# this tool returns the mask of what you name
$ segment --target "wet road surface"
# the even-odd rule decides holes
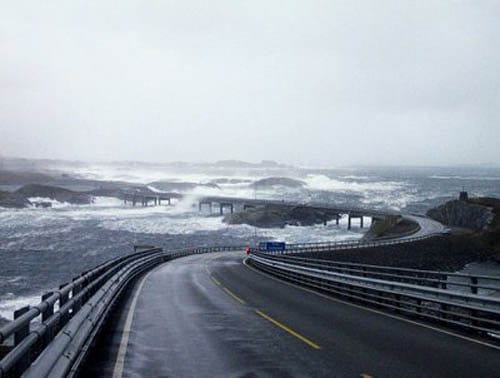
[[[495,377],[500,373],[500,350],[398,319],[333,300],[279,281],[255,271],[243,264],[244,252],[225,252],[185,257],[163,264],[139,280],[132,289],[104,335],[105,344],[98,347],[88,362],[84,376],[119,377],[382,377]]]

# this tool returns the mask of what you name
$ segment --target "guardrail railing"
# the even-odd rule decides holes
[[[418,318],[425,321],[436,323],[470,332],[478,333],[486,337],[491,337],[493,342],[497,342],[500,335],[500,298],[453,290],[446,288],[410,283],[412,279],[423,280],[423,276],[406,278],[410,272],[421,274],[426,271],[408,270],[401,270],[399,277],[401,281],[394,279],[398,275],[394,269],[391,277],[386,276],[376,277],[382,273],[371,266],[356,264],[347,264],[341,267],[346,271],[340,271],[334,265],[322,266],[316,262],[309,262],[283,257],[279,258],[268,254],[254,252],[249,255],[249,263],[265,272],[295,283],[328,292],[334,295],[363,305],[372,306],[389,311]],[[431,278],[425,282],[429,284],[443,284]],[[480,289],[481,285],[471,283],[468,287],[474,289]],[[470,277],[466,275],[451,274],[455,277]],[[429,272],[433,274],[449,274],[445,272]],[[475,276],[475,278],[483,277],[492,278],[488,276]],[[494,288],[499,289],[495,283]],[[384,269],[389,267],[380,267]]]
[[[279,254],[295,254],[309,252],[323,252],[339,250],[365,248],[401,244],[414,242],[423,240],[442,235],[442,233],[431,233],[425,235],[414,237],[408,237],[403,239],[395,238],[391,238],[379,240],[351,240],[339,242],[309,243],[304,243],[286,244],[286,249],[281,251],[271,251],[268,253]],[[262,248],[261,251],[265,251]]]
[[[255,255],[264,257],[270,260],[283,262],[300,265],[304,267],[317,268],[339,273],[406,283],[456,291],[468,292],[472,294],[488,294],[494,292],[500,292],[500,277],[488,275],[470,274],[428,270],[424,270],[377,265],[364,264],[324,259],[320,259],[305,257],[272,255],[267,253],[262,253],[254,252]]]
[[[163,262],[179,257],[193,254],[225,251],[245,248],[240,246],[196,248],[165,252],[160,248],[149,248],[152,246],[136,246],[134,253],[108,261],[74,278],[72,282],[61,285],[58,289],[44,294],[39,305],[23,307],[14,312],[14,320],[0,328],[0,345],[9,352],[0,360],[0,378],[22,376],[31,377],[62,377],[75,375],[80,364],[87,352],[90,344],[94,339],[123,289],[137,275]]]

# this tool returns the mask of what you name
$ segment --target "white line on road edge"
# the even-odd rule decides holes
[[[123,331],[119,349],[116,360],[114,368],[112,378],[122,378],[123,371],[124,365],[132,323],[138,299],[146,280],[156,269],[153,269],[144,276],[141,280],[139,284],[135,293],[128,312]],[[160,264],[157,268],[159,267],[164,264]]]
[[[475,339],[449,331],[422,323],[398,316],[385,312],[362,306],[346,301],[329,296],[306,287],[301,286],[295,283],[289,282],[259,270],[251,266],[247,262],[248,258],[244,258],[243,263],[247,268],[261,275],[263,275],[269,278],[296,288],[316,295],[331,301],[340,303],[354,307],[363,310],[382,315],[398,320],[429,329],[452,336],[471,342],[495,349],[500,350],[499,346],[483,341]]]

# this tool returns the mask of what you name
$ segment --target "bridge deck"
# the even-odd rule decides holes
[[[272,279],[243,265],[243,252],[228,252],[185,257],[162,265],[137,283],[129,299],[123,304],[124,310],[109,328],[104,340],[91,357],[84,376],[107,376],[124,377],[147,376],[198,377],[229,376],[291,376],[357,377],[361,376],[448,377],[496,376],[500,370],[500,362],[497,349],[412,323],[332,300]]]
[[[308,203],[293,201],[287,201],[264,199],[253,199],[233,197],[213,196],[208,196],[200,198],[199,201],[205,203],[229,203],[241,205],[245,205],[262,206],[267,205],[294,206],[306,206],[310,208],[327,209],[344,214],[350,214],[354,216],[358,216],[362,215],[367,216],[376,216],[399,215],[400,213],[393,210],[382,210],[363,208],[359,208],[351,206],[314,202],[306,202]]]

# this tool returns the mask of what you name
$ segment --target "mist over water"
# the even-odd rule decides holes
[[[399,169],[365,168],[322,170],[299,168],[262,169],[189,167],[163,169],[122,165],[97,165],[69,167],[67,172],[82,178],[130,182],[150,185],[155,190],[154,181],[207,184],[216,183],[217,187],[199,186],[184,192],[185,198],[171,206],[145,207],[125,205],[118,199],[98,197],[92,205],[74,205],[38,198],[52,203],[52,208],[0,209],[0,316],[10,318],[12,310],[23,304],[37,302],[39,294],[66,282],[79,273],[111,258],[131,252],[134,244],[153,244],[169,249],[199,246],[224,245],[248,245],[264,240],[281,240],[289,243],[345,240],[360,238],[363,232],[355,227],[348,232],[343,219],[339,227],[334,224],[305,227],[286,227],[282,229],[258,229],[245,225],[228,225],[223,223],[216,207],[213,214],[198,211],[198,198],[207,195],[264,199],[283,199],[303,202],[325,202],[377,208],[388,208],[410,212],[424,213],[427,209],[455,196],[464,186],[475,196],[500,196],[500,168],[404,168]],[[303,182],[303,186],[294,188],[279,186],[254,189],[252,183],[260,179],[274,176],[294,178]]]

